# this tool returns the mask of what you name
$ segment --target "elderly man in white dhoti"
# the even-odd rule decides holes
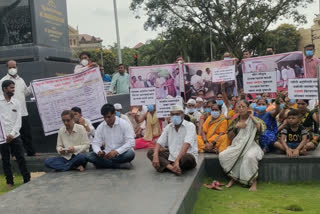
[[[237,105],[237,109],[240,115],[232,121],[228,130],[228,136],[232,143],[228,148],[219,154],[219,160],[222,167],[229,177],[231,177],[231,181],[228,183],[227,187],[231,187],[235,180],[242,184],[250,186],[250,191],[257,191],[258,163],[263,157],[264,153],[259,145],[259,136],[266,130],[266,126],[264,122],[258,118],[253,116],[252,112],[249,109],[249,103],[244,100],[240,100]]]

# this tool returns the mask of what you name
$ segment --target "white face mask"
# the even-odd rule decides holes
[[[230,60],[232,58],[230,57],[224,57],[224,60]]]
[[[11,68],[8,70],[8,74],[12,76],[15,76],[17,73],[17,69],[15,68]]]
[[[81,65],[86,66],[89,64],[89,61],[85,59],[81,60],[80,64],[81,62]]]

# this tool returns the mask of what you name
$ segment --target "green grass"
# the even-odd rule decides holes
[[[198,196],[198,199],[193,210],[193,214],[296,214],[316,214],[320,213],[319,207],[320,191],[320,183],[300,183],[290,184],[268,183],[258,183],[258,192],[249,192],[248,189],[236,184],[229,189],[225,188],[221,191],[212,190],[202,187]],[[212,181],[206,178],[206,183],[210,183]]]
[[[6,189],[6,185],[7,187],[5,176],[1,175],[0,176],[0,196],[16,188],[22,184],[23,184],[23,180],[22,176],[14,175],[14,180],[15,184],[12,188],[8,189]]]

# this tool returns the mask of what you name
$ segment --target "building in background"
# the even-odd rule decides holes
[[[311,26],[312,27],[307,29],[301,28],[298,30],[300,34],[301,37],[298,48],[299,51],[304,51],[304,46],[306,46],[308,44],[315,44],[315,51],[316,49],[315,56],[319,58],[320,58],[320,15],[319,15],[314,18],[314,24]]]

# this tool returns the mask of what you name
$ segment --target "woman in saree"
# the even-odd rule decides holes
[[[219,154],[219,160],[222,167],[227,174],[231,179],[226,187],[231,187],[236,180],[242,184],[250,186],[250,191],[257,191],[258,166],[258,162],[262,159],[264,154],[263,150],[259,147],[259,138],[262,133],[266,130],[266,126],[264,122],[258,118],[253,116],[252,112],[249,108],[249,104],[246,100],[242,100],[237,103],[237,107],[239,114],[239,116],[233,120],[229,127],[228,132],[228,138],[232,141],[231,145],[225,150]]]
[[[201,152],[210,152],[219,153],[225,150],[230,144],[230,142],[228,138],[227,133],[228,122],[225,117],[221,112],[221,106],[214,102],[211,107],[211,110],[210,115],[206,120],[202,127],[202,136],[197,135],[199,136],[197,137],[198,143],[198,150]]]

